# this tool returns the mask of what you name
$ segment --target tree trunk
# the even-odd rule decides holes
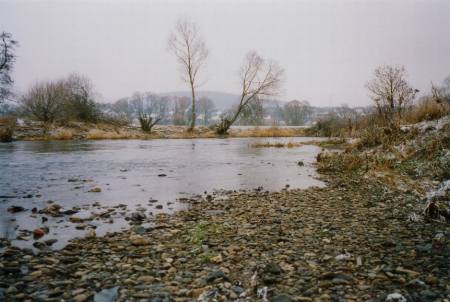
[[[242,110],[243,106],[241,105],[240,104],[235,114],[231,119],[226,119],[228,118],[223,119],[221,123],[218,125],[217,129],[217,133],[221,135],[227,134],[228,131],[231,126],[236,120]]]
[[[196,119],[196,114],[195,97],[195,93],[194,86],[193,82],[191,82],[191,86],[192,100],[192,109],[191,124],[188,130],[191,131],[193,131],[195,127]]]

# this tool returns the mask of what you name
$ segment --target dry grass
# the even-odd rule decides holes
[[[217,134],[212,127],[201,126],[197,126],[194,131],[187,131],[187,126],[161,125],[156,125],[153,129],[151,133],[145,133],[136,127],[128,126],[116,126],[111,124],[101,123],[89,123],[68,121],[63,124],[57,123],[50,125],[42,125],[36,123],[32,126],[36,129],[40,129],[46,128],[42,136],[38,136],[34,133],[28,137],[25,129],[25,135],[21,134],[21,139],[28,140],[59,140],[82,139],[94,140],[109,139],[184,139],[209,138],[221,138],[222,136]],[[270,128],[256,128],[244,130],[237,128],[231,129],[229,137],[293,137],[304,136],[306,130],[297,128],[286,128],[272,127]],[[45,133],[55,133],[48,135]]]
[[[16,118],[12,117],[0,117],[0,142],[9,142],[13,140],[13,137],[16,125]]]
[[[334,152],[332,153],[328,152],[322,152],[317,157],[317,167],[319,172],[354,172],[368,165],[368,160],[361,154],[355,152],[347,153],[344,152],[340,153]]]
[[[138,139],[149,138],[149,137],[142,133],[123,130],[112,131],[108,131],[97,129],[91,129],[86,135],[86,139],[96,140],[105,139]]]
[[[71,130],[63,129],[54,134],[49,137],[49,139],[58,140],[70,140],[74,138],[74,132]]]
[[[410,110],[405,113],[403,117],[403,121],[407,123],[418,123],[423,121],[427,121],[431,120],[438,119],[450,113],[450,109],[448,105],[444,103],[440,104],[432,100],[427,99],[417,105]]]
[[[290,148],[299,147],[303,145],[304,144],[292,142],[284,143],[276,143],[266,142],[264,143],[255,143],[250,145],[250,147],[255,148],[272,148],[270,147],[277,148]]]
[[[174,133],[164,137],[165,138],[184,139],[204,138],[217,138],[218,136],[215,132],[210,130],[206,131],[200,131],[196,129],[193,131],[188,131],[186,130],[179,132]]]
[[[256,128],[245,130],[240,130],[235,128],[230,130],[230,136],[235,137],[290,137],[305,136],[305,129],[301,128],[289,128],[271,127],[269,128]]]

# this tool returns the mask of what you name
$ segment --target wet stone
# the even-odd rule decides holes
[[[140,211],[136,211],[138,212],[133,212],[131,215],[131,219],[132,221],[136,221],[140,222],[146,219],[146,215],[142,212]]]
[[[209,273],[205,278],[204,281],[207,283],[211,283],[217,280],[218,279],[227,279],[225,273],[223,271],[219,270],[218,271],[214,271]]]
[[[100,291],[94,294],[94,302],[114,302],[118,299],[119,293],[118,294],[119,288],[118,286],[106,289],[103,289]]]
[[[16,213],[21,212],[25,210],[25,208],[21,206],[12,206],[8,208],[8,212],[12,213]]]
[[[280,266],[276,263],[272,263],[274,262],[270,263],[269,263],[265,266],[264,271],[265,273],[274,274],[278,275],[281,274],[282,270]]]

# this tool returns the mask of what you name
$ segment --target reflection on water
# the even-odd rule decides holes
[[[310,141],[312,138],[280,138],[274,139],[254,138],[230,139],[156,140],[149,141],[133,140],[98,141],[63,141],[17,142],[6,144],[0,144],[0,161],[2,169],[0,175],[0,233],[2,237],[15,238],[17,229],[32,229],[43,225],[40,216],[30,217],[31,211],[14,214],[7,213],[7,208],[12,205],[19,205],[29,210],[33,208],[43,209],[50,199],[67,209],[76,206],[91,205],[97,201],[103,206],[114,206],[120,204],[128,204],[131,210],[140,205],[147,205],[149,199],[157,199],[164,208],[151,210],[153,213],[174,211],[182,206],[174,201],[181,196],[210,192],[216,189],[252,189],[262,186],[267,190],[279,190],[289,184],[291,188],[304,188],[323,184],[314,178],[315,172],[311,164],[319,150],[317,146],[308,145],[296,148],[251,148],[251,144],[268,141],[295,142]],[[62,224],[60,219],[51,219],[44,223],[50,226],[52,236],[59,239],[64,236],[68,240],[75,236],[82,236],[85,231],[76,229],[70,224]],[[112,224],[98,226],[98,233],[122,229],[128,225],[118,216]],[[100,193],[89,193],[94,186],[102,189]],[[306,164],[302,168],[296,164],[300,159]]]

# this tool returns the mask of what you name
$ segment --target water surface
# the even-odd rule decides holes
[[[162,212],[170,212],[183,208],[184,204],[175,201],[179,198],[199,194],[209,194],[215,190],[223,189],[227,190],[254,189],[262,186],[266,190],[280,190],[288,185],[292,188],[303,188],[324,185],[316,178],[316,173],[312,164],[316,155],[321,150],[317,146],[309,145],[293,148],[253,148],[251,144],[266,142],[311,142],[312,138],[233,138],[231,139],[173,139],[157,140],[65,141],[17,142],[0,145],[0,161],[1,165],[0,182],[0,236],[15,239],[22,229],[31,230],[38,227],[47,226],[51,231],[42,239],[58,238],[55,248],[63,247],[71,238],[84,235],[90,227],[96,227],[96,234],[101,235],[108,231],[116,231],[129,227],[123,215],[116,214],[108,224],[103,221],[92,221],[89,228],[82,230],[75,229],[76,224],[68,222],[66,217],[47,217],[49,221],[42,222],[42,214],[32,214],[31,208],[42,209],[53,201],[68,210],[75,206],[83,208],[88,213],[94,211],[100,212],[110,207],[122,204],[128,205],[127,215],[141,205],[147,208],[146,214],[150,215]],[[8,213],[6,209],[12,205],[23,206],[27,211],[14,214]],[[14,240],[14,244],[21,246],[31,246],[33,239],[29,240]],[[101,188],[101,192],[93,193],[88,191],[96,187]],[[298,166],[298,161],[303,161],[305,166]],[[156,209],[155,205],[162,205],[163,209]],[[157,203],[148,203],[152,199]]]

